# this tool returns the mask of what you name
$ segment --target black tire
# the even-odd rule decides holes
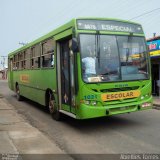
[[[54,120],[58,121],[62,120],[62,115],[59,111],[57,107],[55,105],[55,100],[52,93],[49,93],[49,97],[48,104],[49,111],[51,115]]]
[[[21,95],[20,94],[19,85],[16,85],[16,97],[18,101],[21,101],[23,99]]]

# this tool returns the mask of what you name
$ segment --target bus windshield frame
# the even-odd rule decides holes
[[[83,81],[86,83],[116,82],[142,80],[148,80],[150,77],[149,63],[149,59],[146,45],[145,38],[141,36],[125,35],[119,35],[97,34],[89,34],[79,33],[79,37],[81,64],[81,72]]]

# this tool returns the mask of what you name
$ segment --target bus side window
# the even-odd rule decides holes
[[[54,54],[51,54],[51,67],[54,67]]]
[[[42,56],[42,67],[53,67],[53,64],[52,55],[44,55],[46,56]]]
[[[43,43],[42,46],[42,67],[54,67],[54,40],[53,39],[49,39]]]
[[[13,71],[13,58],[8,58],[8,66],[10,71]]]
[[[30,69],[31,64],[30,63],[31,49],[29,48],[25,50],[25,69]]]
[[[16,68],[15,55],[13,58],[13,64],[12,69],[15,70]]]
[[[34,63],[35,51],[35,47],[32,47],[31,50],[31,69],[35,68],[34,67]]]
[[[40,52],[41,54],[40,48],[40,44],[39,44],[35,45],[35,46],[31,48],[31,69],[35,69],[40,68]]]

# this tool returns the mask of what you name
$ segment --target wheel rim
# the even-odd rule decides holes
[[[54,113],[54,101],[51,97],[50,95],[49,104],[49,109],[50,113]]]
[[[20,93],[19,88],[18,85],[16,89],[17,97],[18,99],[20,95]]]

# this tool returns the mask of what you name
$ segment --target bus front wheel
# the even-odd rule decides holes
[[[49,110],[52,117],[54,119],[58,121],[61,120],[62,116],[60,112],[59,112],[57,107],[55,105],[55,101],[52,93],[50,93],[49,96]]]

